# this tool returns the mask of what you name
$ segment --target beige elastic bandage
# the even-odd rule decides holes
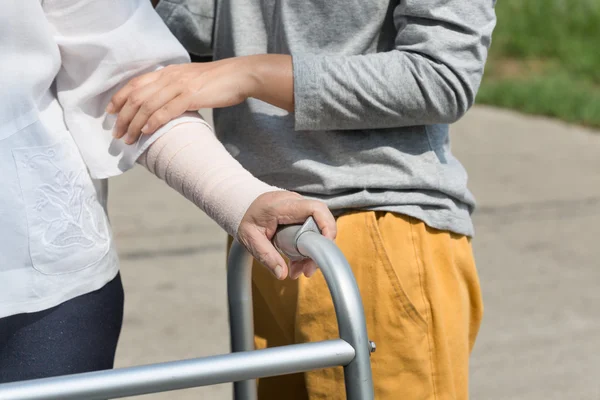
[[[252,202],[263,193],[279,190],[257,179],[241,166],[226,150],[216,137],[209,125],[202,121],[177,125],[154,142],[140,158],[138,162],[201,209],[231,235],[237,237],[238,228],[242,219]]]

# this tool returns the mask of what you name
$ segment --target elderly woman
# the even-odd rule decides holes
[[[335,236],[335,222],[325,205],[259,182],[232,159],[197,113],[189,113],[173,120],[153,134],[130,145],[113,137],[115,122],[118,130],[123,122],[105,114],[105,109],[114,93],[132,78],[170,64],[188,62],[187,53],[171,35],[147,0],[22,0],[5,3],[0,18],[0,165],[2,189],[0,196],[0,382],[4,382],[111,368],[122,321],[123,291],[118,272],[118,260],[106,211],[106,178],[120,174],[139,162],[205,211],[231,235],[235,236],[281,280],[288,275],[288,266],[269,242],[278,224],[299,222],[313,214],[327,237]],[[299,267],[309,275],[312,268],[300,263]]]

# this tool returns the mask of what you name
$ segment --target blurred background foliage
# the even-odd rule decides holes
[[[496,11],[498,19],[483,82],[477,98],[478,103],[514,109],[522,112],[545,115],[580,124],[600,127],[600,0],[497,0]]]

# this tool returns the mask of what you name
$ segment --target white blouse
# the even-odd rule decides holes
[[[112,138],[113,120],[103,112],[112,94],[132,77],[174,63],[188,62],[187,54],[151,7],[149,0],[20,0],[3,2],[0,20],[0,317],[50,308],[72,298],[100,288],[117,274],[118,263],[106,212],[106,178],[128,170],[153,141],[176,124],[197,117],[183,117],[171,122],[154,135],[131,147]]]

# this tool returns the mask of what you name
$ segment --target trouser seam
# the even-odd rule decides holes
[[[431,372],[431,377],[434,399],[438,399],[435,376],[436,372],[433,354],[434,350],[431,341],[431,326],[433,321],[431,321],[431,314],[430,310],[431,306],[425,295],[424,289],[422,272],[424,271],[424,264],[422,258],[417,250],[417,246],[415,237],[416,235],[414,228],[414,221],[409,221],[411,236],[415,258],[418,266],[417,270],[418,270],[420,289],[423,301],[427,306],[425,310],[428,321],[427,328],[427,340],[429,352],[429,357]]]

